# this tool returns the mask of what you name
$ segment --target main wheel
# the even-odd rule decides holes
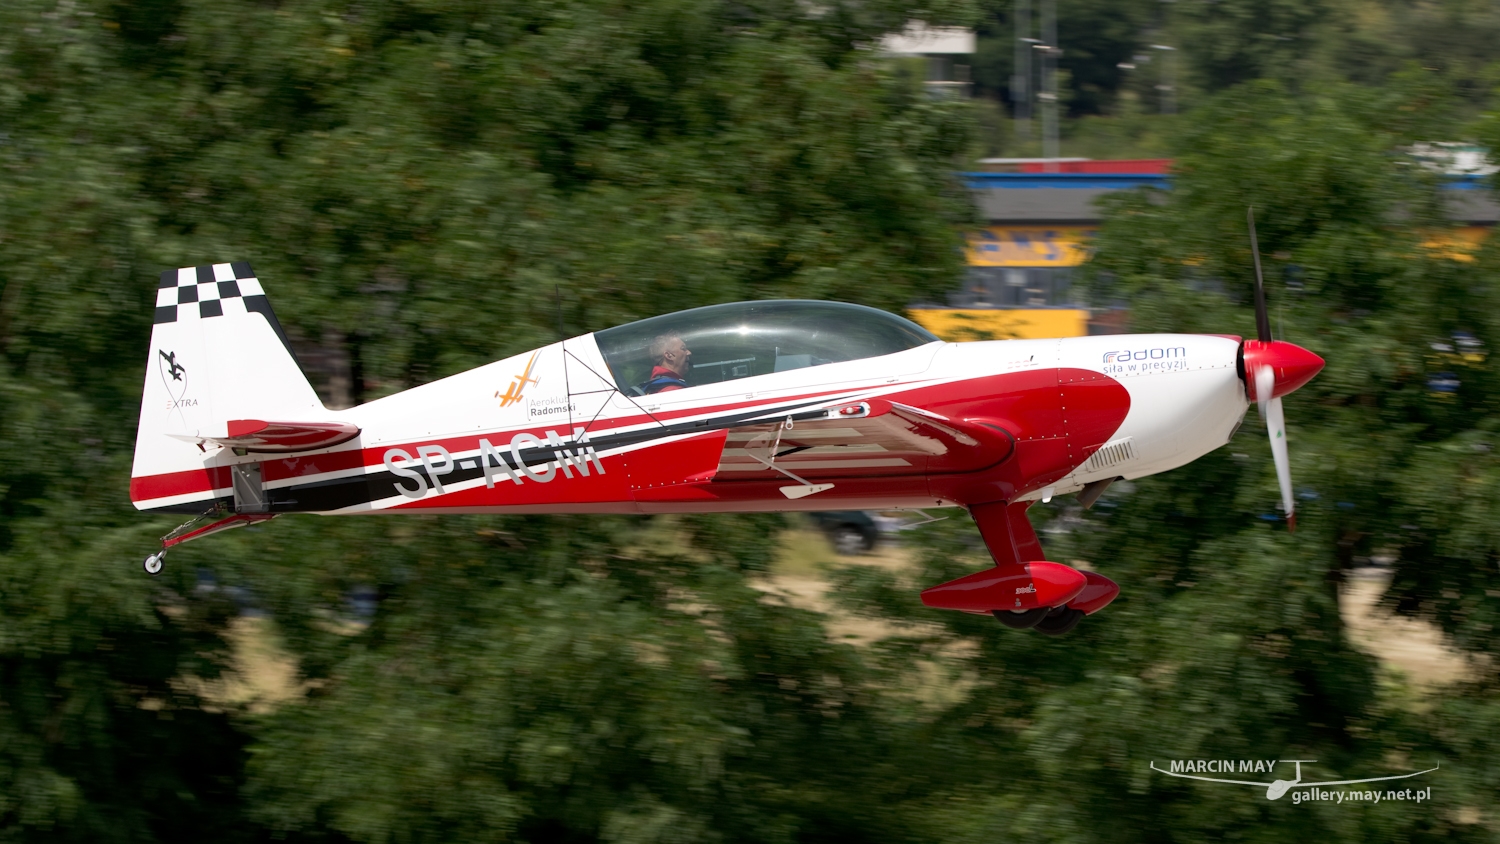
[[[1034,609],[1022,611],[1000,610],[992,610],[991,614],[1004,625],[1012,629],[1030,629],[1046,618],[1052,608],[1046,607],[1039,607]]]
[[[1061,636],[1071,631],[1086,615],[1080,610],[1069,608],[1063,608],[1061,612],[1054,615],[1049,615],[1037,623],[1033,628],[1044,635],[1055,636]]]
[[[158,575],[162,570],[164,562],[164,552],[160,552],[148,556],[143,562],[143,568],[145,572],[153,576]]]

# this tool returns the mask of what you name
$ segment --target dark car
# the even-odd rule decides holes
[[[863,511],[828,511],[809,513],[815,523],[827,534],[837,553],[844,555],[854,555],[871,551],[876,546],[880,532],[876,522],[869,514]]]

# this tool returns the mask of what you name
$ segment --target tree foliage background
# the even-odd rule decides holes
[[[1014,112],[1016,9],[1029,9],[1031,24],[1023,36],[1038,37],[1042,5],[1051,3],[1056,12],[1064,154],[1122,158],[1168,156],[1174,151],[1172,110],[1188,109],[1227,89],[1258,79],[1276,79],[1292,89],[1314,93],[1345,81],[1379,88],[1398,83],[1401,75],[1420,68],[1453,93],[1453,108],[1470,120],[1485,111],[1500,77],[1500,59],[1492,47],[1500,33],[1500,14],[1492,4],[1466,0],[1196,0],[979,0],[978,44],[971,71],[978,100],[986,105],[985,150],[990,155],[1039,155],[1041,150],[1035,128],[1018,132],[998,115]],[[1040,90],[1040,63],[1033,61],[1031,91]],[[1032,102],[1033,116],[1040,115],[1040,103]]]
[[[1129,301],[1138,329],[1251,332],[1243,206],[1258,207],[1280,332],[1328,355],[1329,370],[1288,403],[1305,529],[1291,537],[1262,520],[1276,486],[1254,414],[1230,447],[1079,514],[1061,503],[1037,514],[1054,559],[1087,559],[1126,586],[1117,604],[1056,642],[914,607],[914,588],[985,565],[972,528],[959,518],[928,528],[909,576],[852,568],[839,574],[849,609],[908,626],[905,634],[860,648],[832,640],[824,615],[768,600],[754,585],[775,555],[781,517],[293,519],[182,548],[159,581],[141,576],[137,560],[171,524],[135,514],[126,493],[154,281],[161,268],[251,259],[331,402],[360,402],[571,334],[677,308],[763,296],[837,298],[897,309],[954,283],[969,200],[954,178],[972,137],[969,109],[917,96],[866,47],[910,19],[965,23],[976,13],[963,4],[653,1],[635,4],[184,0],[19,0],[0,9],[0,834],[8,840],[689,841],[1287,840],[1494,839],[1496,569],[1494,364],[1433,351],[1460,331],[1495,349],[1496,246],[1461,264],[1423,246],[1441,222],[1441,186],[1392,152],[1458,126],[1450,76],[1422,71],[1309,96],[1269,82],[1230,87],[1186,121],[1171,195],[1120,199],[1100,240],[1096,295]],[[1355,557],[1395,555],[1391,608],[1431,619],[1476,659],[1475,682],[1415,701],[1348,642],[1335,589]],[[1291,805],[1248,792],[1151,776],[1150,759],[1315,757],[1317,775],[1370,776],[1443,762],[1432,804]],[[301,673],[305,699],[268,710],[205,698],[204,687],[227,663],[226,631],[246,601],[270,616]],[[1226,87],[1263,74],[1260,45],[1225,47]],[[1426,385],[1435,372],[1454,371],[1459,391],[1436,400]],[[366,588],[379,599],[364,625],[348,598]]]

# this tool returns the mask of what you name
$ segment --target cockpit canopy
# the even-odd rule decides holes
[[[629,396],[643,395],[655,362],[650,355],[653,342],[677,335],[691,352],[684,380],[691,387],[826,364],[882,356],[932,343],[939,339],[908,319],[869,307],[836,302],[805,300],[773,300],[715,305],[654,317],[598,332],[594,335],[620,390]]]

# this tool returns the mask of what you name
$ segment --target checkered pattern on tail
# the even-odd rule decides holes
[[[251,311],[270,312],[264,293],[248,262],[233,262],[164,271],[160,277],[154,322],[158,324],[215,317],[231,314],[244,314]]]
[[[288,338],[275,315],[261,285],[248,262],[231,262],[163,271],[160,276],[155,312],[154,324],[189,322],[216,317],[258,313],[262,315],[295,361],[296,357]]]

